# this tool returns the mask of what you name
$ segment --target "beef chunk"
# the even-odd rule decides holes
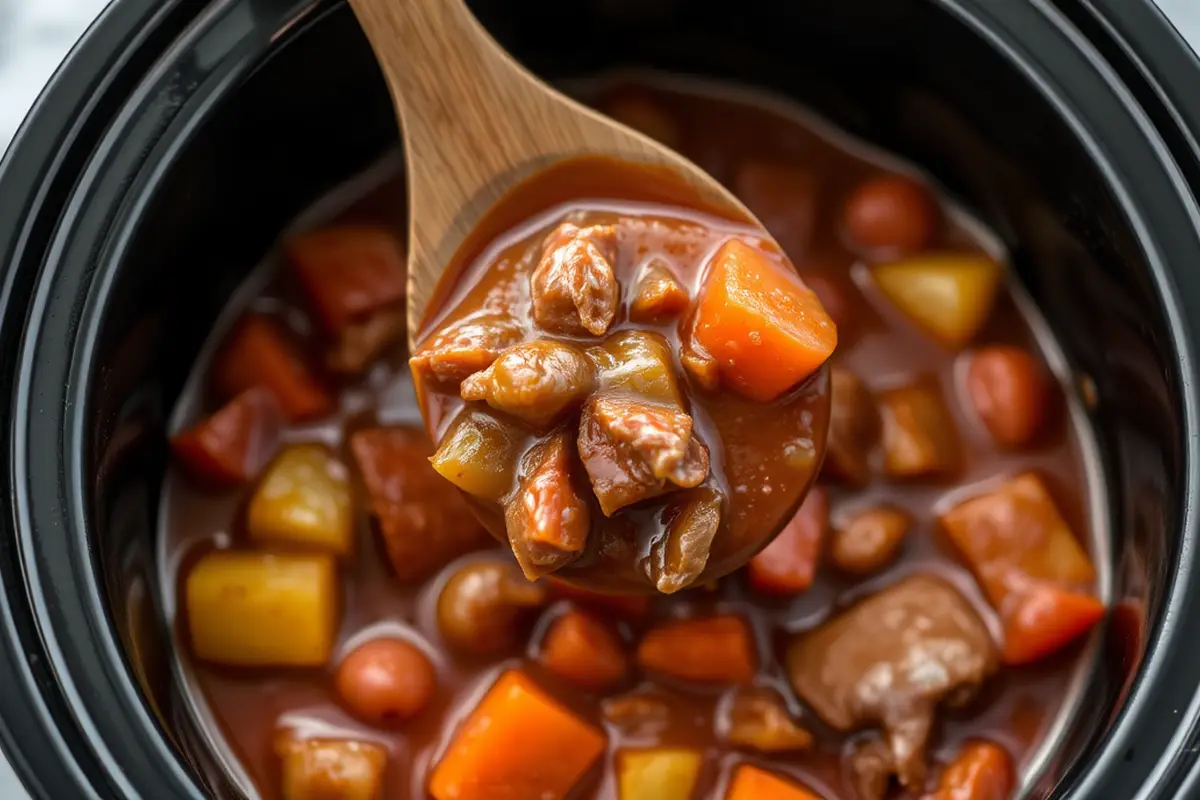
[[[831,477],[853,486],[861,486],[867,482],[870,472],[869,455],[879,437],[880,425],[878,409],[870,391],[857,375],[845,368],[836,367],[831,370],[830,380],[831,406],[824,472]]]
[[[678,408],[655,404],[625,394],[604,393],[592,396],[584,407],[578,437],[579,454],[590,478],[594,492],[605,515],[610,516],[621,508],[645,499],[663,494],[668,488],[668,481],[677,486],[689,488],[699,485],[709,474],[709,455],[706,447],[692,436],[692,418]]]
[[[658,590],[665,594],[673,593],[693,584],[702,574],[707,563],[712,544],[721,522],[722,499],[719,493],[709,487],[699,487],[683,493],[665,508],[663,514],[665,529],[660,539],[655,543],[652,553],[652,572]]]
[[[458,382],[491,365],[505,349],[519,343],[524,336],[523,326],[516,318],[504,312],[482,311],[470,315],[444,328],[422,345],[410,360],[411,369],[441,380]]]
[[[590,523],[588,506],[572,482],[571,437],[564,431],[550,437],[531,450],[524,461],[517,491],[506,505],[506,528],[513,551],[526,576],[532,580],[561,568],[579,555],[586,544]]]
[[[889,476],[900,478],[913,478],[952,473],[960,466],[959,440],[953,419],[947,407],[936,379],[931,376],[923,376],[911,384],[884,391],[880,397],[880,408],[885,470]]]
[[[786,659],[791,682],[798,694],[831,726],[844,732],[875,724],[881,725],[901,783],[914,791],[922,788],[925,772],[925,747],[938,703],[964,703],[997,667],[997,653],[985,624],[958,591],[941,579],[919,575],[905,579],[863,601],[810,633],[800,635],[791,645]]]
[[[629,311],[630,320],[640,323],[659,321],[673,317],[683,312],[691,301],[687,291],[674,275],[665,263],[655,260],[646,265],[638,279]]]
[[[731,698],[725,707],[719,723],[723,731],[722,736],[725,741],[734,746],[769,754],[803,751],[810,749],[813,743],[813,735],[795,723],[787,710],[781,697],[774,691],[762,689],[741,689]]]
[[[469,377],[461,384],[461,396],[468,401],[485,400],[492,407],[539,427],[548,427],[569,411],[578,408],[594,388],[594,371],[592,363],[579,349],[569,344],[546,340],[538,340],[517,345],[504,351],[488,368]]]
[[[426,577],[461,554],[483,546],[489,539],[454,486],[435,472],[427,460],[434,450],[423,432],[405,428],[375,428],[357,431],[351,436],[350,447],[368,495],[370,511],[375,518],[394,572],[403,581],[415,581]]]
[[[619,293],[619,285],[612,268],[617,254],[617,234],[613,225],[597,225],[581,228],[571,223],[563,223],[547,237],[540,261],[530,277],[534,321],[543,329],[554,333],[604,336],[616,315]]]

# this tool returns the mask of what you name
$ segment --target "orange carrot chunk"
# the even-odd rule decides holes
[[[705,618],[669,622],[647,631],[637,650],[637,662],[641,668],[677,679],[696,682],[741,684],[750,681],[756,672],[756,652],[752,633],[741,616],[722,615]]]
[[[927,800],[1007,800],[1011,795],[1013,788],[1013,765],[1008,753],[997,745],[983,741],[973,741],[965,744],[953,761],[942,774],[937,789]]]
[[[822,800],[819,796],[803,787],[773,773],[751,765],[743,765],[737,768],[724,800]]]
[[[307,420],[327,415],[333,411],[333,399],[316,378],[294,341],[279,324],[264,316],[252,315],[242,320],[231,333],[217,355],[212,375],[216,391],[224,398],[231,398],[252,387],[262,386],[273,394],[288,418],[293,421]]]
[[[591,616],[577,611],[568,611],[553,622],[542,643],[540,660],[550,672],[586,690],[601,690],[620,682],[627,672],[627,659],[620,642],[612,630]]]
[[[455,734],[430,780],[429,792],[437,800],[494,800],[498,798],[538,798],[542,800],[560,800],[569,794],[605,750],[605,737],[601,732],[547,696],[523,673],[513,670],[503,674]]]
[[[827,493],[822,487],[813,487],[792,519],[769,545],[747,563],[747,574],[751,585],[759,592],[771,595],[786,596],[801,593],[810,587],[814,578],[822,540],[828,526],[829,506]]]
[[[171,445],[176,458],[197,478],[215,485],[235,485],[252,479],[272,456],[276,447],[282,422],[282,415],[274,396],[267,390],[255,387],[243,392],[213,414],[172,437]]]
[[[1096,575],[1092,563],[1063,518],[1041,479],[1031,471],[1014,477],[992,491],[967,499],[941,516],[941,525],[967,562],[1002,621],[1005,630],[1004,663],[1023,664],[1043,658],[1087,632],[1104,615],[1104,606],[1095,598],[1091,587]]]
[[[294,273],[323,328],[330,334],[338,334],[350,324],[383,307],[399,303],[406,295],[406,270],[404,249],[394,235],[386,229],[365,225],[347,225],[320,229],[297,235],[286,243],[285,248]]]
[[[692,335],[696,343],[716,360],[721,377],[734,389],[748,398],[762,402],[772,401],[813,374],[829,358],[837,343],[837,329],[814,292],[782,261],[737,239],[731,239],[721,247],[713,258],[699,296]]]

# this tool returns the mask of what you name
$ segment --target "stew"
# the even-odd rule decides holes
[[[284,800],[412,798],[682,800],[996,800],[1011,797],[1061,714],[1071,714],[1073,676],[1087,665],[1088,633],[1105,614],[1085,463],[1089,433],[1053,368],[1055,348],[1009,281],[997,241],[919,173],[793,110],[735,92],[610,83],[591,102],[687,153],[741,196],[787,252],[787,261],[744,225],[662,197],[555,202],[485,232],[414,354],[405,351],[402,177],[391,159],[327,201],[342,210],[304,220],[232,302],[178,409],[165,501],[160,569],[191,699],[263,798]],[[760,332],[768,358],[742,360]],[[783,528],[762,552],[758,532]]]

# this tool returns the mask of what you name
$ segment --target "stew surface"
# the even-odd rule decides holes
[[[491,313],[515,315],[520,332],[488,353],[459,349],[464,373],[423,386],[435,436],[426,434],[404,350],[403,178],[391,162],[339,191],[298,226],[234,298],[179,403],[162,519],[161,569],[183,673],[198,691],[197,708],[263,798],[618,798],[622,800],[874,800],[887,797],[1002,798],[1014,795],[1023,765],[1055,723],[1104,607],[1099,598],[1084,456],[1092,451],[1034,333],[1040,328],[1008,285],[1003,251],[919,173],[801,114],[784,113],[732,92],[611,85],[591,98],[598,107],[689,155],[740,195],[783,247],[802,279],[837,325],[837,347],[827,365],[751,396],[771,375],[722,371],[714,389],[686,362],[696,309],[730,239],[758,247],[744,226],[627,197],[612,203],[551,209],[491,252],[526,264],[507,271],[482,258],[434,328]],[[624,581],[664,587],[654,545],[680,515],[702,523],[789,515],[819,462],[798,458],[785,479],[786,442],[769,433],[788,425],[818,453],[826,412],[829,433],[816,484],[778,538],[740,570],[696,571],[669,596],[612,596],[544,576],[533,582],[487,528],[507,539],[504,496],[539,474],[543,493],[572,486],[587,505],[602,498],[586,469],[566,481],[556,469],[585,459],[581,430],[555,432],[588,413],[622,359],[674,379],[679,395],[611,414],[615,423],[665,407],[686,415],[711,456],[702,480],[630,503],[663,523],[604,568]],[[613,224],[647,226],[611,253],[620,299],[605,330],[531,335],[532,271],[563,225]],[[506,406],[494,380],[506,350],[533,345],[584,388]],[[688,295],[636,323],[633,308],[649,276]],[[437,473],[447,441],[459,441],[459,465],[474,470],[467,495]],[[494,457],[505,435],[502,424],[522,429],[515,462]],[[708,535],[715,564],[736,552],[719,550],[728,527]],[[694,251],[669,245],[701,222]]]

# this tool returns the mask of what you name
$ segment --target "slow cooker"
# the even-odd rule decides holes
[[[152,568],[158,494],[166,457],[164,423],[199,347],[223,303],[285,222],[323,193],[394,146],[399,133],[378,68],[348,6],[328,0],[115,0],[62,67],[0,165],[0,416],[1,478],[10,502],[0,518],[0,742],[35,798],[238,797],[242,791],[208,750],[172,676]],[[740,0],[581,0],[569,9],[548,0],[477,0],[472,6],[490,30],[532,70],[556,81],[632,66],[741,81],[791,96],[845,128],[919,162],[1004,237],[1021,279],[1055,330],[1091,403],[1111,505],[1113,604],[1086,704],[1034,792],[1070,798],[1200,797],[1200,673],[1193,653],[1200,636],[1200,591],[1195,573],[1200,436],[1194,320],[1200,319],[1200,63],[1149,0]]]

